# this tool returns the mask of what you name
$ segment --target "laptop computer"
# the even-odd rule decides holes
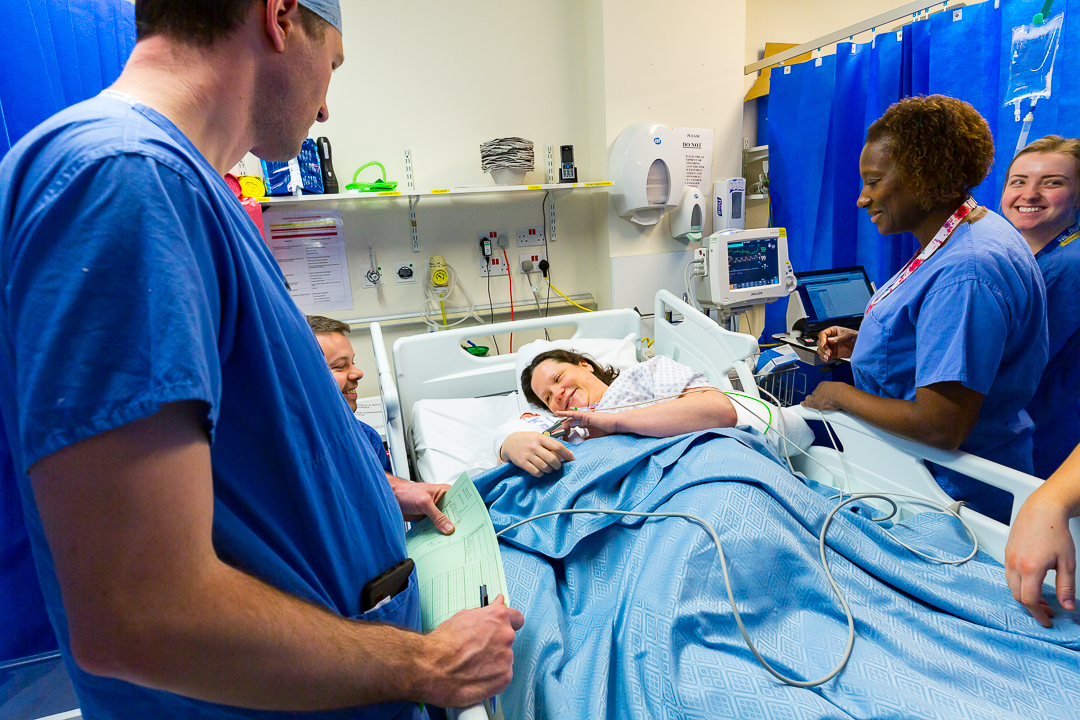
[[[863,266],[801,272],[796,273],[798,284],[797,288],[806,316],[802,331],[804,336],[816,336],[821,330],[834,325],[855,329],[859,328],[867,305],[873,293],[873,289]]]

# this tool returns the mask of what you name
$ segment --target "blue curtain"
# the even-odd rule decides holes
[[[135,43],[134,5],[128,0],[4,0],[4,58],[0,65],[0,156],[36,125],[68,106],[94,96],[117,78]],[[0,662],[56,649],[57,644],[47,618],[30,551],[20,498],[4,434],[0,428]]]
[[[0,66],[0,156],[37,124],[66,107],[94,96],[116,79],[135,43],[134,6],[131,0],[8,0],[5,4],[5,57]]]
[[[914,254],[918,246],[912,235],[882,236],[856,204],[861,186],[857,161],[869,127],[891,104],[904,97],[938,92],[970,102],[987,119],[996,142],[996,159],[990,175],[974,193],[979,203],[997,209],[1005,172],[1020,136],[1023,121],[1016,121],[1013,106],[1003,104],[1009,75],[1012,28],[1029,23],[1042,6],[1041,0],[999,0],[942,12],[905,26],[900,32],[883,33],[867,44],[838,43],[835,55],[771,71],[768,136],[773,225],[787,228],[790,260],[797,271],[863,264],[873,282],[882,285]],[[1080,0],[1057,0],[1051,12],[1066,16],[1053,73],[1051,98],[1040,99],[1035,106],[1029,141],[1050,133],[1080,137],[1080,55],[1069,51],[1080,45]],[[785,308],[779,303],[767,309],[765,337],[784,329]],[[1022,115],[1032,108],[1024,101]]]

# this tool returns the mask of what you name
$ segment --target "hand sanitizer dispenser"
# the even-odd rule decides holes
[[[690,242],[701,241],[702,235],[704,218],[707,211],[706,202],[698,188],[686,185],[683,189],[681,202],[677,208],[669,214],[669,222],[672,237]]]
[[[613,183],[611,193],[618,214],[640,225],[655,225],[667,211],[678,207],[685,182],[685,159],[680,142],[671,129],[663,125],[646,123],[629,126],[619,136],[614,143],[609,161],[609,176]]]
[[[714,182],[713,231],[732,229],[741,230],[745,228],[745,199],[746,179],[739,177]]]

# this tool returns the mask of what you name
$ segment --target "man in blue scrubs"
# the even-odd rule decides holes
[[[419,634],[419,597],[414,574],[390,602],[366,612],[359,601],[364,585],[405,558],[402,513],[382,470],[332,383],[311,383],[312,376],[326,376],[324,358],[274,259],[221,176],[249,150],[274,161],[295,157],[312,121],[326,119],[325,95],[332,69],[343,61],[338,4],[320,0],[219,0],[209,3],[140,0],[135,9],[139,40],[119,81],[102,95],[61,112],[21,139],[0,165],[0,412],[48,612],[86,718],[247,718],[282,710],[325,717],[422,718],[421,701],[457,708],[500,692],[512,677],[512,641],[524,618],[498,600],[488,608],[463,611],[426,636]]]
[[[353,413],[357,411],[357,391],[358,383],[363,377],[363,373],[355,364],[355,352],[347,335],[352,330],[347,323],[323,316],[315,315],[307,315],[307,320],[318,342],[328,366],[344,399]],[[384,470],[391,471],[389,460],[378,432],[368,424],[358,420],[358,426],[381,460]]]
[[[380,461],[398,503],[407,520],[418,520],[428,515],[439,529],[448,534],[453,532],[454,527],[449,518],[435,506],[450,488],[447,484],[414,483],[392,475],[389,458],[378,432],[369,425],[357,419],[355,424]],[[352,331],[350,326],[343,322],[322,316],[308,315],[307,320],[318,342],[331,373],[351,412],[355,413],[357,408],[357,384],[364,374],[355,364],[355,352],[346,334]]]

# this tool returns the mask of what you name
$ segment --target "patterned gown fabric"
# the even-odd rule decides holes
[[[841,511],[828,531],[830,566],[856,617],[856,639],[850,663],[838,677],[813,690],[783,686],[756,663],[738,632],[728,602],[714,545],[699,527],[681,519],[621,518],[609,515],[560,515],[517,528],[503,537],[502,555],[512,602],[527,618],[515,644],[514,680],[502,697],[507,718],[644,718],[1080,718],[1080,626],[1077,615],[1057,608],[1053,629],[1043,629],[1010,597],[1001,565],[982,553],[961,567],[926,562],[893,543],[862,509]],[[841,658],[847,635],[845,616],[819,565],[817,533],[834,502],[832,489],[812,486],[788,472],[757,435],[731,428],[656,440],[621,435],[589,441],[575,448],[576,460],[538,480],[507,464],[475,478],[497,529],[538,513],[565,507],[693,513],[714,525],[724,546],[735,596],[750,635],[766,659],[788,677],[815,678],[825,675]],[[890,529],[914,546],[958,558],[968,554],[971,545],[957,520],[925,512]]]

